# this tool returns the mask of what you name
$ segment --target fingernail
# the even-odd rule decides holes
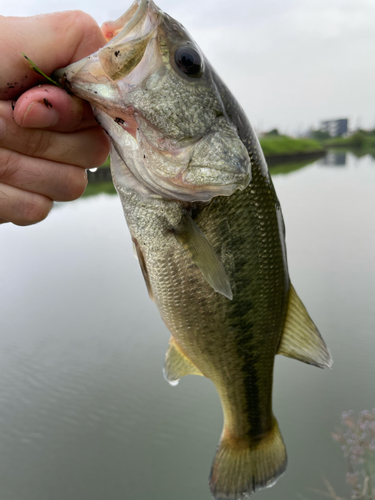
[[[59,114],[46,99],[41,102],[37,101],[32,102],[28,107],[24,115],[22,122],[22,127],[39,128],[44,128],[49,127],[54,125],[58,122]]]
[[[1,139],[5,136],[6,132],[6,123],[3,118],[0,118],[0,139]]]

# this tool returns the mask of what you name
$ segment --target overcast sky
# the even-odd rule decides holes
[[[185,25],[215,68],[231,89],[247,113],[250,120],[257,129],[264,130],[276,127],[285,132],[292,133],[319,125],[320,120],[349,117],[352,128],[359,126],[375,128],[375,0],[158,0],[157,5]],[[31,15],[59,10],[80,9],[89,13],[100,23],[118,17],[131,5],[131,1],[65,0],[0,0],[0,13],[4,15]]]

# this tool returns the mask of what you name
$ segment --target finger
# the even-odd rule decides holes
[[[7,185],[0,183],[0,221],[7,221],[22,226],[34,224],[43,220],[46,218],[52,208],[53,204],[52,200],[44,196],[26,191]]]
[[[92,168],[100,166],[107,158],[109,151],[109,140],[104,131],[98,126],[72,133],[53,132],[48,130],[25,128],[18,126],[12,116],[12,103],[9,101],[4,101],[0,103],[0,118],[5,126],[5,131],[0,139],[0,147],[20,153],[29,156],[78,166],[84,168]]]
[[[42,85],[26,91],[16,102],[14,109],[14,118],[17,124],[23,127],[36,128],[48,128],[55,131],[66,132],[92,127],[97,125],[90,105],[77,97],[69,95],[66,91],[50,85]]]
[[[6,149],[0,148],[0,178],[2,184],[44,196],[56,201],[71,201],[80,197],[83,193],[87,185],[87,175],[85,170],[79,167],[28,157]]]
[[[25,53],[45,74],[49,75],[56,69],[67,65],[95,52],[106,43],[105,39],[98,25],[92,17],[82,11],[68,11],[36,16],[15,18],[0,17],[0,45],[2,49],[0,80],[0,99],[12,99],[18,96],[27,89],[44,80],[30,68],[30,64],[22,57],[21,52]]]

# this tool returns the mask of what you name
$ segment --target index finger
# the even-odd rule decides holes
[[[14,106],[14,119],[19,126],[30,128],[47,128],[50,130],[62,132],[69,132],[91,127],[97,125],[89,103],[69,94],[65,90],[49,85],[42,85],[29,90],[20,96]]]

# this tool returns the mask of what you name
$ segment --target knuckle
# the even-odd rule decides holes
[[[106,160],[109,154],[110,147],[110,143],[108,138],[102,129],[98,128],[97,131],[97,136],[95,140],[95,149],[93,152],[93,154],[90,167],[88,168],[93,168],[101,166]]]
[[[5,149],[0,158],[0,180],[5,182],[9,182],[16,173],[20,165],[20,156],[13,152],[6,150]]]
[[[24,223],[21,225],[28,225],[35,224],[44,220],[48,215],[52,208],[53,204],[52,200],[43,196],[36,195],[25,201],[22,210],[23,219]]]
[[[50,143],[49,134],[39,130],[33,130],[30,134],[26,141],[25,146],[28,155],[30,156],[42,158],[46,156],[50,147]]]
[[[67,194],[66,201],[71,201],[79,198],[85,192],[87,185],[88,180],[86,171],[77,166],[78,171],[75,175],[71,183],[69,191]]]
[[[101,31],[95,20],[88,14],[80,10],[73,10],[65,13],[67,17],[65,20],[66,24],[65,29],[67,26],[74,41],[74,43],[77,49],[82,44],[86,46],[87,44],[87,50],[93,44],[99,48],[102,44],[98,42],[102,37]]]
[[[75,10],[75,21],[78,25],[81,32],[83,36],[81,40],[87,39],[89,40],[98,36],[101,35],[101,31],[96,21],[88,14],[80,10]]]
[[[83,168],[75,166],[69,165],[71,166],[66,166],[60,169],[58,188],[58,193],[53,197],[57,201],[72,201],[78,199],[84,192],[87,186],[87,176],[86,172]]]
[[[93,18],[88,14],[80,10],[71,10],[69,11],[59,12],[51,14],[49,18],[49,27],[54,34],[54,38],[64,44],[65,48],[64,54],[60,55],[59,65],[64,66],[73,61],[78,60],[100,48],[103,43],[99,43],[101,32],[99,27]],[[82,44],[87,46],[85,55],[82,51]],[[96,43],[96,47],[90,50]]]
[[[80,27],[84,27],[87,29],[91,29],[96,31],[99,29],[98,25],[92,16],[85,12],[79,9],[75,9],[77,10],[73,11],[74,16],[74,20],[78,23]]]
[[[74,34],[79,33],[80,29],[88,24],[98,25],[90,15],[79,9],[75,9],[73,10],[68,10],[60,12],[56,12],[51,14],[51,23],[53,23],[53,29],[60,28],[61,30],[66,32],[67,29],[72,29],[74,32]]]

